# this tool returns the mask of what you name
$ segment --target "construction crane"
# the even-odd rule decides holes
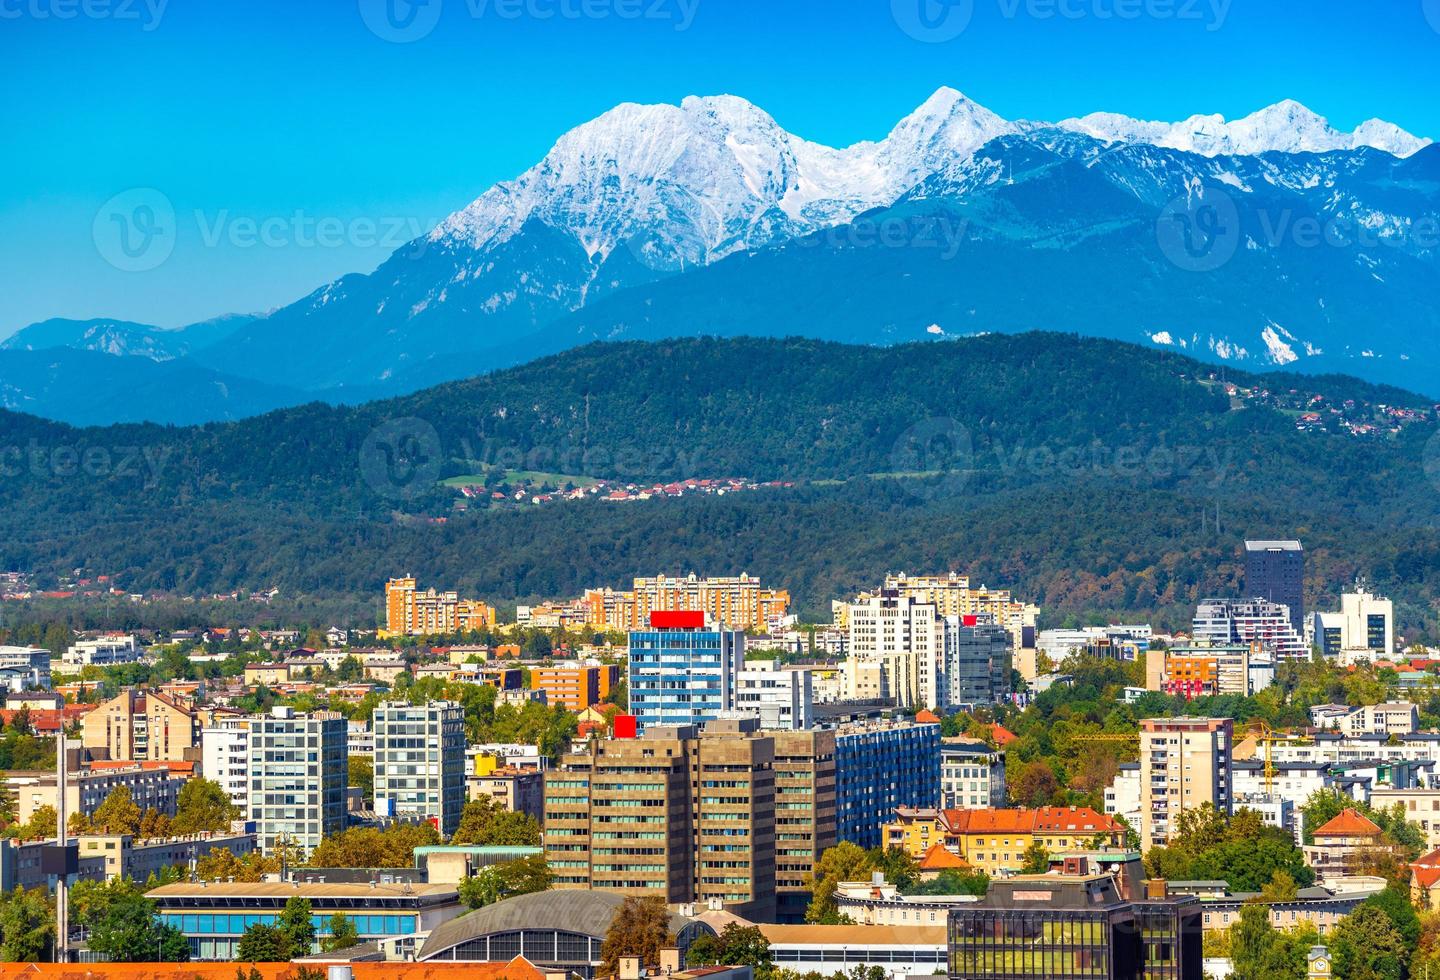
[[[1299,745],[1314,744],[1312,739],[1306,736],[1295,736],[1285,732],[1277,732],[1263,721],[1257,720],[1248,724],[1245,729],[1245,738],[1255,738],[1257,745],[1263,746],[1264,758],[1263,781],[1266,796],[1271,796],[1274,792],[1275,769],[1273,759],[1273,748],[1276,744]]]

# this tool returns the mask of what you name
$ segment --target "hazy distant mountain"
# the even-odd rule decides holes
[[[56,318],[30,325],[0,343],[0,350],[43,350],[61,347],[121,356],[134,355],[157,361],[172,360],[208,347],[258,319],[258,315],[234,314],[218,317],[177,329],[168,329],[125,321],[98,319],[80,321]]]
[[[94,351],[56,348],[43,350],[0,350],[0,407],[82,426],[144,421],[180,425],[247,417],[312,400],[306,393],[216,372],[185,360],[158,361],[143,355],[109,355]]]
[[[1286,101],[1231,123],[1215,115],[1162,124],[1101,113],[1055,124],[1005,120],[950,89],[941,89],[879,141],[832,149],[790,134],[760,108],[733,96],[685,99],[680,105],[622,105],[564,135],[536,167],[491,189],[369,273],[346,275],[286,307],[185,347],[136,325],[93,322],[66,346],[190,359],[213,370],[350,402],[518,363],[595,338],[678,336],[699,333],[807,336],[873,344],[990,331],[1058,329],[1177,347],[1211,360],[1349,372],[1426,389],[1437,365],[1439,243],[1429,231],[1440,212],[1440,149],[1379,119],[1344,134],[1298,103]],[[10,341],[38,347],[33,337],[64,333],[38,324]]]

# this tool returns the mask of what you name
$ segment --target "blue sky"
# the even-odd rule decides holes
[[[369,271],[397,244],[537,161],[560,133],[622,101],[677,101],[688,94],[734,93],[760,104],[789,130],[832,145],[879,137],[938,86],[951,85],[1005,117],[1056,119],[1102,109],[1162,120],[1215,111],[1233,118],[1287,97],[1303,102],[1344,129],[1377,115],[1422,135],[1440,137],[1440,0],[943,0],[690,0],[431,0],[421,7],[390,0],[0,0],[0,270],[0,337],[46,316],[111,316],[173,326],[227,312],[259,310],[287,303],[346,271]],[[166,202],[179,216],[173,250],[159,267],[127,272],[106,259],[96,218],[116,194],[137,192]]]

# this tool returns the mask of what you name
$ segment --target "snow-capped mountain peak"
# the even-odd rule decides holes
[[[1324,152],[1369,146],[1398,156],[1407,157],[1431,142],[1412,135],[1393,124],[1376,119],[1362,124],[1351,134],[1334,129],[1326,119],[1297,101],[1287,99],[1229,123],[1220,114],[1196,115],[1177,123],[1145,121],[1114,113],[1096,113],[1059,122],[1060,127],[1109,142],[1140,142],[1212,156],[1225,155],[1253,155],[1269,152]]]

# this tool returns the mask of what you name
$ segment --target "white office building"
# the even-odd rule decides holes
[[[982,742],[955,739],[942,742],[941,761],[942,807],[950,809],[1000,809],[1008,805],[1005,775],[1005,753]]]
[[[0,646],[0,689],[17,693],[27,690],[45,690],[51,686],[51,654],[47,649],[15,646]]]
[[[1312,616],[1310,626],[1312,642],[1328,657],[1339,658],[1343,664],[1394,656],[1395,645],[1393,604],[1390,599],[1371,595],[1362,588],[1353,593],[1342,594],[1340,612],[1317,612]]]
[[[804,670],[777,669],[772,661],[749,661],[737,676],[736,711],[759,718],[761,728],[767,730],[805,730],[813,725],[814,692],[811,672]]]
[[[943,695],[938,686],[938,666],[942,653],[944,628],[933,603],[902,595],[892,589],[883,589],[879,595],[860,600],[848,606],[848,644],[850,661],[880,665],[881,697],[892,700],[901,708],[935,708]]]
[[[137,662],[143,659],[143,651],[134,635],[109,635],[95,639],[78,641],[67,650],[62,659],[70,667],[96,666],[105,666]]]
[[[465,801],[465,745],[463,709],[457,703],[441,701],[422,705],[394,702],[378,705],[372,716],[374,740],[374,803],[378,814],[407,821],[429,820],[447,837],[457,828]]]

